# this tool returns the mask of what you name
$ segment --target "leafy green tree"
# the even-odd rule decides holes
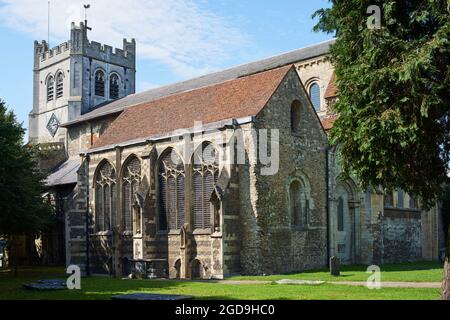
[[[23,144],[23,139],[25,132],[20,123],[18,123],[15,116],[12,111],[8,111],[4,101],[0,100],[0,235],[10,240],[12,236],[28,234],[35,234],[44,230],[52,222],[52,213],[51,206],[43,199],[42,195],[45,189],[43,180],[44,176],[40,173],[35,155],[35,150],[30,146]],[[12,253],[14,263],[14,252]]]
[[[399,187],[411,194],[419,196],[425,207],[430,207],[441,193],[447,178],[450,154],[450,41],[450,17],[447,0],[333,0],[331,8],[320,9],[313,15],[320,19],[314,30],[335,34],[337,39],[329,52],[335,68],[339,98],[334,107],[339,116],[331,132],[331,142],[340,146],[339,151],[343,171],[357,177],[364,187],[381,185],[390,190]],[[377,4],[381,13],[380,28],[369,28],[368,7]],[[443,298],[450,299],[450,278],[449,251],[447,254]]]

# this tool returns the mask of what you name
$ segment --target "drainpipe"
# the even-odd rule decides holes
[[[90,267],[90,249],[89,251],[90,246],[89,225],[89,159],[90,161],[89,155],[85,155],[86,169],[86,173],[85,171],[87,183],[86,190],[86,210],[85,217],[86,239],[86,272],[87,276],[91,276]]]
[[[328,266],[331,257],[330,256],[330,244],[331,246],[330,239],[330,229],[331,231],[330,222],[330,218],[329,197],[329,178],[330,180],[329,171],[329,154],[330,148],[328,145],[325,149],[326,163],[325,168],[326,166],[326,172],[325,176],[326,182],[326,209],[327,229],[327,261],[326,266]]]

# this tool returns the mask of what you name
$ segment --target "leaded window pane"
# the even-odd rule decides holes
[[[196,151],[194,155],[193,180],[194,206],[193,219],[194,228],[210,228],[211,224],[210,202],[212,194],[216,185],[219,171],[218,166],[218,151],[210,144],[204,144],[201,149]]]
[[[185,198],[184,194],[185,190],[185,172],[184,165],[179,156],[174,151],[166,152],[161,159],[159,165],[159,202],[160,211],[159,216],[160,224],[160,230],[164,230],[165,225],[165,221],[167,221],[169,229],[180,229],[184,223],[185,209]]]
[[[111,229],[112,223],[112,219],[114,215],[116,196],[116,177],[114,169],[109,162],[104,162],[99,169],[95,181],[95,222],[97,231],[107,231]]]
[[[98,96],[104,97],[105,93],[105,86],[104,73],[101,71],[97,71],[95,74],[95,95]]]
[[[313,105],[316,111],[318,111],[321,109],[320,92],[320,87],[317,83],[313,83],[310,87],[310,98]]]

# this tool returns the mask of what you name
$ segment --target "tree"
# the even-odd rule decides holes
[[[23,145],[23,139],[25,131],[17,121],[15,116],[12,111],[8,111],[4,102],[0,99],[0,153],[1,157],[0,164],[0,236],[10,239],[13,236],[27,234],[34,234],[44,230],[52,221],[52,211],[50,205],[43,199],[42,195],[45,189],[43,181],[44,177],[39,171],[35,155],[35,151],[31,146]],[[14,248],[12,254],[14,260]]]
[[[331,132],[331,142],[339,145],[339,153],[343,171],[358,178],[363,187],[383,185],[388,191],[399,187],[409,193],[420,197],[425,207],[431,207],[442,192],[449,168],[450,148],[450,66],[450,18],[447,0],[369,0],[333,0],[331,8],[318,10],[313,16],[320,19],[314,30],[335,33],[336,41],[329,51],[335,68],[339,98],[333,108],[339,116]],[[370,5],[377,5],[381,13],[381,28],[369,28],[367,11]],[[450,252],[447,252],[442,298],[450,299]]]

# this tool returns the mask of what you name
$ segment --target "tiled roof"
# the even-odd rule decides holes
[[[333,98],[337,96],[336,75],[334,70],[330,80],[325,93],[325,99],[328,99]]]
[[[272,69],[277,68],[326,54],[328,53],[330,45],[336,40],[329,40],[324,42],[261,60],[238,66],[228,69],[192,79],[145,91],[141,93],[133,94],[112,102],[89,112],[72,121],[62,124],[62,126],[69,126],[81,122],[105,116],[111,114],[116,114],[129,107],[159,99],[174,94],[188,91],[216,84]]]
[[[324,130],[328,131],[328,130],[332,129],[333,126],[335,121],[336,121],[337,117],[336,115],[332,115],[330,116],[326,116],[326,117],[321,119],[322,127],[323,125]]]
[[[205,87],[169,96],[126,109],[108,128],[92,148],[97,148],[134,140],[160,135],[167,134],[177,129],[186,129],[194,127],[194,122],[199,121],[206,124],[229,119],[238,119],[257,115],[266,104],[293,65],[279,68]]]
[[[80,157],[72,157],[57,167],[47,178],[45,182],[46,186],[52,187],[52,186],[72,184],[76,183],[78,178],[77,173],[78,169],[80,166]]]

